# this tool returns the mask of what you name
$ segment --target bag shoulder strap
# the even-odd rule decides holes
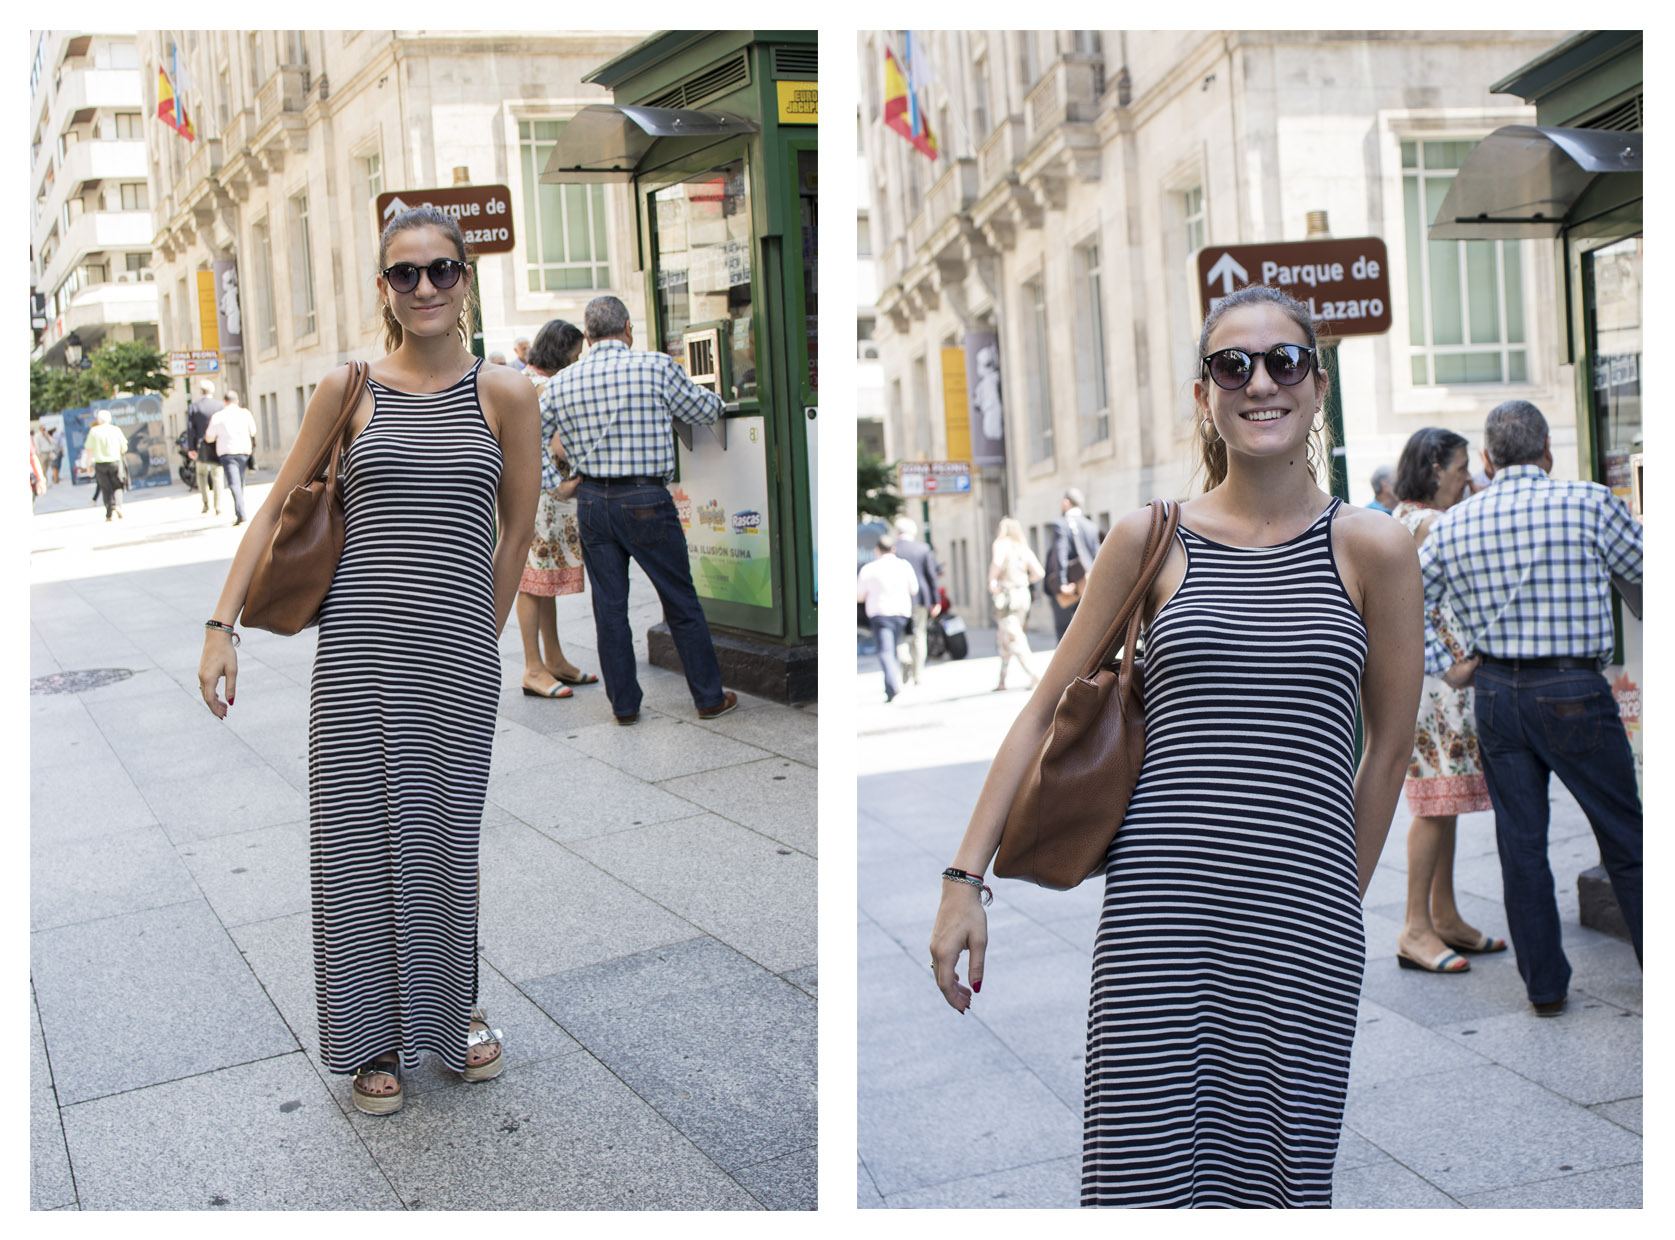
[[[319,449],[305,476],[304,485],[325,477],[330,485],[335,485],[342,449],[342,440],[364,393],[369,372],[367,364],[358,360],[349,362],[350,371],[343,403],[331,433]]]
[[[1111,620],[1092,661],[1083,671],[1083,676],[1090,676],[1106,663],[1120,642],[1124,645],[1123,666],[1125,670],[1132,664],[1134,642],[1143,605],[1169,552],[1179,518],[1179,506],[1169,499],[1155,499],[1150,504],[1151,522],[1140,571],[1130,592]]]

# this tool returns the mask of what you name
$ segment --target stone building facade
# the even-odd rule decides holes
[[[1000,516],[1016,515],[1042,553],[1066,487],[1081,487],[1100,527],[1155,495],[1187,496],[1193,486],[1192,387],[1201,314],[1191,256],[1205,245],[1305,239],[1309,212],[1325,211],[1332,236],[1381,236],[1389,249],[1393,328],[1384,336],[1347,338],[1339,350],[1351,501],[1367,503],[1371,470],[1394,460],[1414,429],[1443,424],[1479,441],[1487,410],[1508,397],[1535,400],[1552,422],[1559,474],[1576,475],[1574,383],[1554,344],[1552,247],[1531,243],[1428,243],[1423,231],[1469,146],[1500,125],[1533,122],[1533,110],[1484,86],[1556,42],[1557,32],[958,32],[914,33],[915,81],[941,151],[933,163],[882,123],[883,65],[889,33],[860,35],[862,142],[871,193],[870,244],[877,264],[876,325],[888,459],[944,459],[948,453],[943,364],[972,332],[998,336],[1006,438],[1005,464],[977,469],[972,495],[929,499],[922,509],[949,573],[950,594],[972,617],[987,617],[987,551]]]
[[[199,273],[229,259],[236,263],[242,333],[240,348],[223,348],[226,384],[238,390],[276,456],[289,448],[319,376],[348,359],[374,360],[383,349],[374,281],[379,229],[373,202],[381,192],[462,184],[505,184],[511,189],[516,250],[478,260],[486,351],[512,355],[513,342],[555,317],[579,321],[587,300],[606,291],[622,297],[638,317],[643,300],[630,200],[617,186],[541,186],[536,179],[564,120],[588,103],[609,101],[609,93],[582,80],[590,71],[640,40],[639,32],[333,31],[165,31],[140,34],[148,115],[155,112],[156,66],[178,55],[185,68],[183,94],[196,116],[198,140],[190,143],[158,124],[150,132],[149,175],[156,218],[155,260],[164,348],[202,348]],[[184,380],[169,397],[168,412],[180,424],[187,399]]]
[[[135,34],[41,31],[31,35],[30,102],[30,201],[31,284],[38,316],[46,321],[32,356],[51,365],[63,365],[65,341],[75,334],[88,352],[108,341],[141,340],[156,344],[158,299],[152,264],[153,230],[147,176],[144,108],[139,50]]]

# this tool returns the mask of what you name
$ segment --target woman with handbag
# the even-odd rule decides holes
[[[930,951],[937,983],[948,1003],[963,1013],[982,986],[987,938],[982,872],[998,849],[997,874],[1030,870],[1005,862],[1011,837],[1033,827],[1052,849],[1095,842],[1061,886],[1102,871],[1106,893],[1093,953],[1085,1081],[1082,1204],[1172,1207],[1329,1206],[1365,954],[1360,903],[1389,827],[1411,744],[1422,666],[1421,589],[1412,537],[1382,515],[1342,505],[1317,485],[1330,456],[1321,409],[1327,388],[1309,310],[1276,288],[1252,287],[1220,300],[1202,327],[1195,397],[1206,493],[1177,508],[1164,501],[1120,519],[1094,563],[1076,618],[994,763],[944,886]],[[1087,693],[1116,681],[1102,713],[1089,713]],[[1357,697],[1366,740],[1358,773],[1353,764]],[[1144,695],[1131,647],[1145,622]],[[1100,758],[1076,771],[1060,759],[1065,748]],[[1127,646],[1119,674],[1103,668],[1118,638]],[[970,951],[970,988],[956,976],[960,952]],[[1055,837],[1058,824],[1071,824],[1078,839]]]
[[[1021,524],[1013,517],[1004,517],[1000,522],[992,548],[989,584],[996,617],[998,650],[1000,659],[999,679],[994,691],[1005,691],[1008,665],[1014,659],[1034,689],[1039,678],[1026,660],[1030,649],[1023,625],[1031,606],[1031,584],[1042,581],[1046,571],[1024,538]]]
[[[1456,902],[1453,879],[1457,815],[1492,808],[1478,748],[1472,688],[1455,686],[1477,665],[1454,631],[1453,615],[1443,606],[1433,611],[1432,626],[1454,655],[1455,666],[1442,677],[1426,676],[1404,792],[1413,816],[1407,839],[1407,906],[1396,949],[1399,967],[1448,974],[1470,971],[1465,955],[1506,951],[1506,939],[1492,937],[1465,922]],[[1414,432],[1400,454],[1393,486],[1398,502],[1390,515],[1412,533],[1416,547],[1423,544],[1437,518],[1471,492],[1468,440],[1453,431],[1432,427]]]
[[[561,479],[551,450],[558,433],[556,418],[541,413],[541,493],[538,501],[533,540],[519,586],[516,611],[525,657],[522,691],[525,696],[553,699],[573,697],[572,686],[597,684],[598,676],[584,672],[565,659],[557,630],[556,596],[582,592],[585,582],[575,501],[559,497]],[[538,390],[579,357],[585,340],[582,331],[566,321],[556,319],[544,324],[529,350],[523,374]]]
[[[498,645],[526,559],[539,483],[538,416],[533,388],[511,369],[485,368],[467,350],[471,281],[466,247],[457,223],[436,208],[420,206],[397,215],[382,232],[376,281],[389,352],[369,370],[357,361],[324,376],[268,499],[249,524],[207,628],[199,675],[204,702],[221,719],[234,707],[237,673],[235,621],[294,633],[307,615],[277,619],[292,597],[320,596],[309,730],[310,851],[315,979],[321,1058],[330,1071],[354,1075],[353,1104],[364,1113],[390,1114],[403,1104],[401,1073],[430,1051],[469,1081],[491,1079],[504,1068],[499,1031],[490,1028],[477,1003],[478,846],[501,679]],[[326,531],[300,551],[292,538],[296,507],[319,497],[324,484]]]

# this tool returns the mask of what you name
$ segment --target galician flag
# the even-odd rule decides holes
[[[917,94],[909,83],[908,73],[904,71],[891,50],[887,46],[886,53],[883,118],[885,125],[908,139],[914,147],[933,161],[938,157],[937,140],[930,130],[928,120],[920,106]],[[911,35],[905,44],[911,70]]]

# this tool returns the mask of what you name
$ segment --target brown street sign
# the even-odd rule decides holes
[[[433,206],[451,216],[458,222],[470,251],[480,255],[512,252],[515,245],[510,189],[504,185],[485,185],[387,191],[376,198],[377,228],[381,231],[395,215],[406,209],[426,205]]]
[[[1247,285],[1276,286],[1310,306],[1321,334],[1328,337],[1383,334],[1391,328],[1390,287],[1386,246],[1380,237],[1357,238],[1207,247],[1198,252],[1196,263],[1198,290],[1205,315],[1220,299]]]

